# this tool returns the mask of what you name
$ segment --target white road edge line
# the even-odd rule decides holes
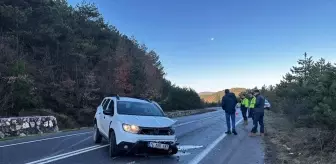
[[[22,142],[12,144],[4,145],[0,146],[0,148],[14,146],[24,144],[38,142],[49,140],[61,138],[80,135],[91,133],[93,132],[84,132],[82,133],[73,134],[62,136],[60,136],[48,138],[37,140]]]
[[[64,151],[65,150],[73,147],[80,144],[81,143],[93,137],[91,136],[90,136],[86,138],[82,140],[81,139],[78,143],[77,141],[76,143],[71,145],[64,149],[62,149],[56,152],[51,154],[50,156],[53,156],[58,154]]]
[[[224,139],[227,135],[228,134],[223,133],[222,135],[217,138],[217,139],[204,149],[201,153],[196,156],[197,157],[193,159],[187,164],[198,164],[204,157],[208,155],[208,154],[214,147],[218,145],[218,143]],[[237,126],[242,120],[243,122],[243,119],[241,119],[237,121],[235,125]]]
[[[38,164],[47,163],[58,160],[69,157],[79,154],[80,154],[90,151],[94,150],[108,146],[107,144],[105,145],[97,145],[81,149],[70,152],[65,153],[54,156],[49,157],[27,163],[25,164]]]

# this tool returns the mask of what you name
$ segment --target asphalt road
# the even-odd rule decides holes
[[[238,136],[231,135],[225,136],[226,127],[224,113],[222,110],[196,115],[177,118],[176,129],[179,144],[179,153],[171,157],[165,156],[157,156],[145,157],[132,155],[117,157],[112,159],[108,155],[107,141],[95,146],[92,139],[92,130],[90,129],[58,133],[35,137],[30,137],[0,142],[0,164],[40,164],[44,163],[63,164],[107,164],[111,163],[116,164],[167,164],[184,163],[188,164],[207,163],[215,163],[222,164],[226,163],[239,164],[263,163],[263,150],[261,149],[260,138],[252,138],[246,137],[247,129],[240,125],[237,126]],[[239,114],[236,119],[237,125],[242,120]]]

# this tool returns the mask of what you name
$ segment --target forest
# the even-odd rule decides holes
[[[304,161],[307,160],[308,163],[315,163],[313,161],[320,163],[330,162],[336,160],[332,154],[335,154],[336,142],[336,64],[329,62],[322,58],[314,61],[313,58],[305,53],[303,59],[298,60],[297,65],[292,67],[289,72],[284,76],[280,83],[274,86],[262,87],[261,90],[262,94],[269,100],[272,106],[271,111],[275,113],[275,120],[282,117],[286,118],[291,126],[287,126],[285,121],[278,122],[278,126],[274,127],[275,131],[275,136],[269,136],[274,138],[278,137],[280,142],[279,145],[283,145],[286,143],[298,152],[306,151],[308,152],[302,154],[300,158]],[[292,156],[293,161],[298,160],[299,157]],[[265,127],[270,127],[266,122]],[[284,132],[288,133],[285,135],[281,134]]]
[[[67,128],[90,125],[97,106],[105,96],[116,94],[123,96],[138,96],[151,99],[161,104],[165,111],[196,109],[211,105],[203,102],[194,89],[179,87],[165,78],[166,73],[157,53],[137,41],[133,36],[129,37],[123,34],[114,26],[106,22],[94,4],[88,3],[79,4],[75,7],[71,6],[64,0],[0,0],[0,113],[0,117],[39,115],[54,115],[62,125]]]
[[[290,73],[287,73],[283,78],[280,83],[275,86],[263,87],[261,90],[266,97],[272,102],[273,107],[276,112],[280,112],[285,114],[292,120],[300,125],[310,127],[317,126],[321,128],[332,130],[336,130],[336,65],[326,61],[322,58],[316,61],[313,61],[312,56],[308,57],[305,52],[303,59],[298,60],[298,66],[294,66],[290,69]]]

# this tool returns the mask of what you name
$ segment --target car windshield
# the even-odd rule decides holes
[[[118,101],[117,104],[117,110],[118,114],[125,115],[131,115],[148,116],[164,116],[164,113],[155,105],[151,103],[136,102],[126,101]]]

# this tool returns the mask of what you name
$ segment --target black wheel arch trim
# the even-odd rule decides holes
[[[109,126],[109,131],[108,136],[109,134],[108,139],[110,136],[111,129],[115,134],[115,132],[113,128],[112,126],[111,128],[112,121],[110,121]],[[115,137],[116,137],[116,136],[115,135]]]

